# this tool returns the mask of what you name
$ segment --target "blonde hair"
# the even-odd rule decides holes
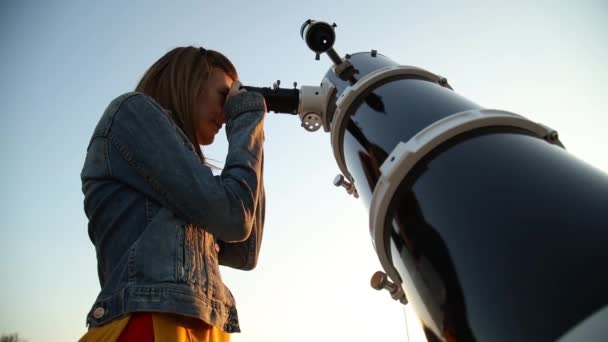
[[[188,46],[190,47],[177,47],[168,52],[151,66],[145,73],[135,90],[151,97],[169,112],[171,118],[185,134],[195,148],[195,152],[204,163],[205,159],[196,138],[196,124],[194,120],[194,108],[201,89],[209,77],[210,72],[212,68],[219,68],[234,80],[238,79],[238,75],[234,66],[224,55],[216,51]]]

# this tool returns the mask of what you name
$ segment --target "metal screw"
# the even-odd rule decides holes
[[[552,131],[548,136],[547,140],[552,143],[557,141],[559,137],[558,134],[558,132],[554,131]]]
[[[348,189],[348,187],[350,183],[347,182],[345,178],[342,174],[337,174],[333,181],[334,186],[338,187],[341,186],[342,186]]]
[[[373,274],[373,275],[370,282],[371,287],[377,290],[380,290],[385,289],[391,293],[395,293],[398,289],[396,285],[388,280],[388,277],[384,272],[378,271]]]
[[[353,182],[349,182],[342,174],[338,174],[333,180],[333,184],[338,187],[341,186],[345,188],[348,194],[352,195],[356,198],[358,198],[358,194],[354,185]]]

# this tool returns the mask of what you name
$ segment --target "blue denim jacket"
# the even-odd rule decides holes
[[[192,145],[163,109],[151,97],[138,93],[126,93],[112,101],[97,124],[87,150],[87,155],[81,175],[85,214],[89,217],[88,234],[96,249],[101,290],[87,317],[89,327],[99,326],[125,314],[141,311],[173,313],[198,318],[227,332],[240,332],[234,298],[222,281],[218,264],[249,271],[256,266],[263,231],[265,199],[263,183],[263,140],[264,99],[258,93],[245,92],[233,96],[225,106],[226,130],[229,145],[225,165],[220,175],[213,176],[211,169],[202,163],[195,153]]]

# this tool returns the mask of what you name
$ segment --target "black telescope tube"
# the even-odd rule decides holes
[[[268,112],[273,111],[276,113],[282,113],[296,115],[298,112],[300,92],[299,90],[295,88],[291,89],[283,88],[255,87],[249,86],[241,86],[242,89],[249,91],[253,91],[262,94],[265,99]]]
[[[521,129],[504,126],[483,127],[461,133],[435,147],[421,159],[401,178],[388,176],[382,167],[399,144],[411,141],[426,128],[452,115],[469,111],[483,113],[485,109],[456,93],[441,82],[411,72],[377,82],[361,93],[344,111],[340,119],[345,123],[331,122],[341,128],[337,134],[345,165],[365,206],[371,209],[375,199],[385,201],[386,212],[372,232],[375,250],[386,259],[387,271],[392,267],[422,323],[428,341],[468,341],[517,342],[594,340],[594,338],[575,338],[570,332],[583,334],[602,333],[607,323],[608,301],[608,210],[608,175],[572,156],[560,146]],[[380,54],[364,52],[351,55],[349,60],[357,71],[359,80],[372,73],[398,64]],[[336,88],[336,98],[341,96],[352,83],[337,76],[332,66],[325,76]],[[386,191],[382,180],[389,180],[395,191]],[[373,100],[371,106],[366,97],[373,93],[381,102]],[[559,338],[567,333],[574,338]]]

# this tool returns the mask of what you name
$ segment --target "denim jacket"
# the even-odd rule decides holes
[[[166,111],[147,95],[132,92],[120,96],[111,102],[98,123],[89,144],[81,176],[85,212],[89,220],[88,235],[95,246],[101,290],[86,318],[89,327],[99,326],[128,313],[145,311],[171,313],[198,318],[227,332],[240,332],[234,297],[221,280],[219,264],[248,271],[255,267],[262,237],[265,205],[263,181],[264,101],[260,94],[248,92],[236,94],[225,104],[226,132],[229,145],[225,165],[220,175],[215,175],[197,156],[192,145],[181,130],[172,121]]]

